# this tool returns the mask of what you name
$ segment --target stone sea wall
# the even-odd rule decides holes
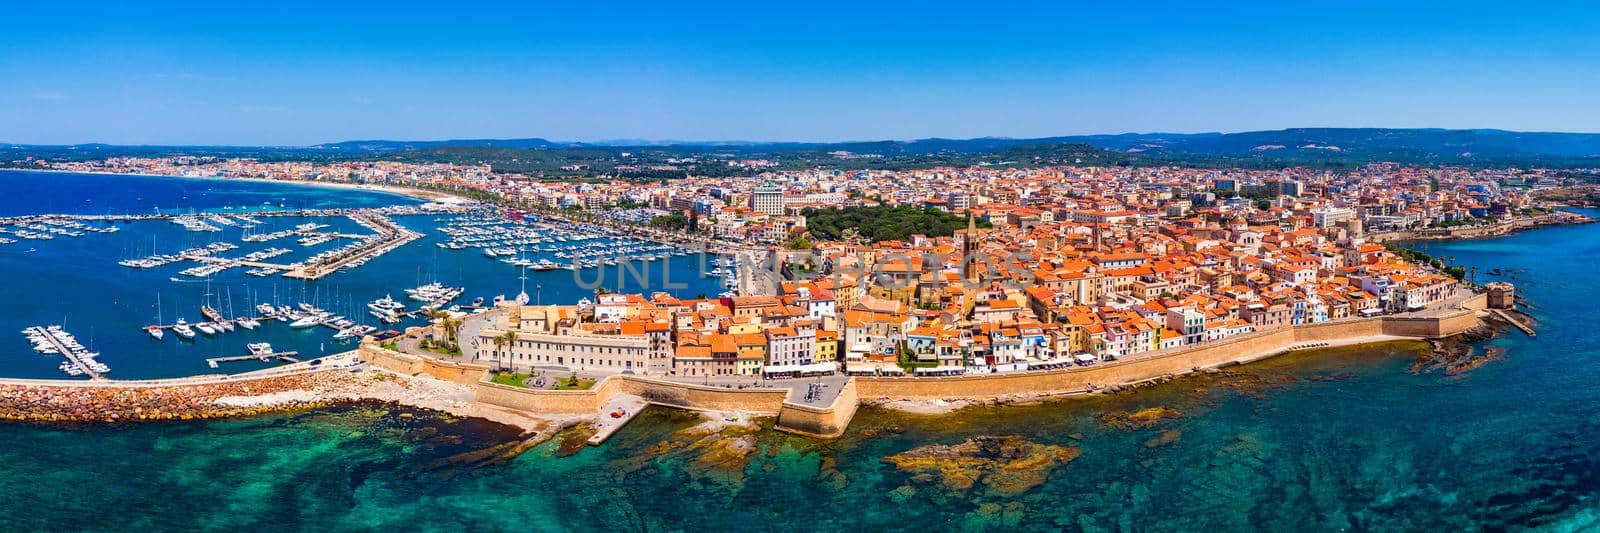
[[[614,393],[615,385],[611,379],[606,379],[589,390],[574,391],[552,390],[537,390],[482,381],[477,383],[477,401],[492,405],[536,413],[571,415],[592,414],[599,412]]]
[[[859,406],[859,398],[855,379],[846,382],[832,404],[827,407],[815,407],[807,405],[784,402],[775,425],[778,430],[819,438],[835,438],[844,433]]]
[[[1304,344],[1395,337],[1426,339],[1456,335],[1480,324],[1475,311],[1485,308],[1483,295],[1468,299],[1460,308],[1425,317],[1378,317],[1349,319],[1248,334],[1206,345],[1172,350],[1086,367],[1046,371],[936,377],[858,377],[848,380],[831,406],[819,407],[787,402],[788,389],[729,389],[627,375],[608,376],[588,391],[537,390],[491,383],[488,379],[488,367],[396,353],[369,345],[361,347],[361,357],[376,366],[396,373],[417,374],[474,386],[478,402],[544,414],[585,415],[600,412],[616,395],[635,395],[653,404],[694,410],[739,411],[754,415],[777,415],[777,429],[809,436],[829,438],[843,434],[862,400],[998,400],[1083,393],[1268,358]]]
[[[1249,362],[1284,353],[1296,345],[1384,336],[1416,338],[1437,338],[1458,334],[1479,325],[1476,313],[1469,309],[1460,309],[1429,318],[1381,317],[1350,319],[1249,334],[1197,347],[1185,348],[1086,367],[1046,371],[936,377],[859,377],[855,379],[860,398],[868,400],[1002,399],[1034,395],[1057,395],[1087,392],[1112,386],[1133,384],[1159,378],[1186,374],[1201,370]]]
[[[641,397],[653,404],[697,410],[724,411],[740,411],[754,415],[778,415],[789,393],[788,389],[757,388],[745,389],[734,389],[690,384],[631,376],[611,376],[607,381],[616,380],[616,391]]]
[[[398,374],[411,375],[424,375],[437,379],[463,385],[472,385],[486,379],[491,366],[474,363],[462,363],[392,351],[367,343],[358,348],[359,357],[375,366]]]
[[[539,413],[584,414],[596,413],[619,394],[637,396],[652,404],[694,410],[727,411],[740,411],[754,415],[778,415],[789,392],[788,389],[730,389],[643,378],[637,376],[617,375],[605,378],[592,389],[577,391],[538,390],[497,384],[486,381],[478,381],[478,401],[495,405]]]

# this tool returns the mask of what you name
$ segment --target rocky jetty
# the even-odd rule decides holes
[[[189,420],[251,415],[290,409],[326,406],[333,403],[322,396],[282,395],[284,391],[333,389],[333,381],[348,376],[329,372],[321,372],[236,381],[222,381],[164,386],[88,386],[80,385],[0,384],[0,419],[47,422],[112,422],[150,420]],[[265,396],[274,395],[275,401],[256,404],[222,399]]]
[[[151,420],[188,420],[243,416],[327,406],[337,403],[371,401],[401,404],[466,416],[481,415],[471,409],[470,395],[449,382],[409,378],[378,372],[320,371],[264,377],[226,377],[169,382],[165,384],[64,381],[57,383],[37,381],[0,382],[0,420],[47,422],[121,422]],[[521,424],[524,430],[532,431],[543,428]]]

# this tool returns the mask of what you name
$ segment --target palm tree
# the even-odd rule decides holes
[[[453,341],[456,337],[463,322],[462,318],[453,317],[451,313],[441,310],[435,309],[428,312],[428,317],[435,322],[438,327],[442,328],[449,340]]]
[[[503,333],[492,338],[492,340],[497,348],[506,347],[515,341],[515,332],[508,330]]]

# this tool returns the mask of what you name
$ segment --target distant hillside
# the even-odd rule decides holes
[[[468,139],[425,141],[359,140],[314,145],[310,147],[314,149],[353,152],[383,152],[413,150],[449,146],[515,148],[559,148],[575,146],[571,143],[557,143],[539,138],[526,138],[524,139]]]
[[[1181,161],[1191,159],[1267,164],[1297,164],[1325,162],[1361,163],[1373,161],[1393,161],[1418,164],[1510,164],[1537,163],[1558,166],[1600,161],[1600,133],[1523,132],[1487,129],[1294,128],[1282,130],[1229,133],[1137,133],[1026,138],[989,137],[966,139],[929,138],[905,141],[868,141],[822,143],[788,142],[652,142],[624,140],[593,143],[555,142],[542,139],[491,139],[436,141],[353,141],[320,145],[313,148],[352,151],[400,151],[450,146],[555,149],[616,149],[657,150],[679,154],[707,152],[747,155],[846,152],[859,155],[918,156],[941,154],[998,154],[1019,148],[1059,145],[1085,145],[1116,152],[1157,156],[1161,159]]]
[[[1189,155],[1270,157],[1293,154],[1337,154],[1360,159],[1430,159],[1442,162],[1465,163],[1527,158],[1565,158],[1588,159],[1600,158],[1600,134],[1583,133],[1525,132],[1485,129],[1465,130],[1354,128],[1297,128],[1284,130],[1231,133],[1171,134],[1162,133],[1082,136],[1058,138],[1064,142],[1081,142],[1109,150]]]
[[[751,172],[730,162],[741,159],[768,159],[782,168],[901,169],[948,165],[1009,166],[1063,164],[1102,165],[1174,165],[1265,168],[1296,166],[1339,169],[1382,160],[1415,165],[1519,166],[1561,168],[1600,167],[1600,134],[1476,130],[1353,128],[1298,128],[1234,133],[1138,133],[1027,138],[925,139],[819,143],[787,142],[610,140],[590,143],[553,141],[541,138],[416,141],[355,140],[300,147],[129,146],[94,144],[64,146],[0,145],[0,165],[27,157],[80,160],[122,156],[196,155],[259,158],[267,160],[367,160],[382,159],[491,164],[497,171],[536,172],[550,177],[620,175],[651,179],[686,175],[733,175]]]

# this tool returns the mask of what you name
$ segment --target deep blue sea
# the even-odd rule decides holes
[[[435,281],[468,289],[456,303],[467,304],[476,298],[513,297],[525,287],[532,299],[546,303],[572,303],[593,293],[580,287],[570,270],[529,271],[525,286],[517,267],[486,258],[477,249],[447,250],[434,245],[446,238],[438,230],[440,215],[395,216],[395,221],[427,236],[362,265],[312,282],[248,275],[239,267],[203,279],[184,276],[178,272],[197,263],[182,262],[151,269],[134,269],[117,265],[119,260],[179,251],[223,240],[240,246],[219,256],[232,257],[271,247],[294,249],[269,261],[286,264],[341,245],[338,241],[304,248],[293,237],[258,243],[243,242],[244,228],[221,226],[222,232],[193,232],[165,220],[118,222],[119,232],[0,244],[0,292],[9,311],[0,314],[0,345],[0,377],[63,378],[59,357],[36,354],[21,330],[34,325],[63,325],[113,369],[108,378],[139,379],[254,370],[265,366],[254,361],[234,363],[220,369],[209,369],[204,359],[247,354],[246,344],[265,341],[277,348],[311,356],[350,350],[354,345],[332,340],[333,330],[325,328],[296,329],[270,321],[254,332],[241,329],[185,342],[169,331],[164,340],[154,340],[141,329],[152,323],[171,324],[181,317],[192,323],[204,320],[199,310],[204,302],[234,317],[250,313],[259,301],[289,306],[304,301],[371,325],[380,325],[367,314],[366,303],[390,294],[414,309],[416,303],[405,299],[404,289]],[[421,202],[391,193],[233,180],[0,171],[0,214],[47,214],[52,183],[66,191],[56,198],[91,198],[83,204],[110,207],[88,210],[92,214],[146,213],[155,205],[182,205],[180,212],[245,213],[254,210],[413,205]],[[645,264],[650,290],[665,290],[684,296],[721,293],[720,279],[698,276],[701,256],[693,254]],[[371,233],[344,217],[272,216],[249,232],[266,233],[313,221],[344,233]],[[591,283],[603,275],[606,289],[640,291],[633,274],[619,280],[617,267],[581,271],[582,280]],[[665,263],[673,266],[670,282],[686,286],[669,290],[664,281]]]
[[[1462,375],[1414,369],[1418,343],[1298,353],[1247,366],[1232,374],[1181,379],[1132,392],[1022,406],[973,408],[946,415],[914,415],[864,408],[844,438],[816,442],[767,431],[756,434],[748,455],[705,447],[678,432],[698,422],[695,414],[652,407],[605,445],[558,458],[559,442],[547,443],[503,463],[483,463],[461,454],[510,441],[512,433],[492,424],[360,406],[225,421],[109,426],[0,425],[0,530],[233,529],[343,531],[377,530],[738,530],[1322,531],[1595,530],[1600,522],[1600,334],[1596,334],[1600,225],[1545,228],[1494,240],[1427,244],[1428,252],[1481,268],[1508,268],[1541,322],[1537,339],[1513,331],[1491,343],[1506,349],[1506,356]],[[995,489],[1011,472],[989,472],[968,489],[933,475],[900,471],[883,458],[932,444],[949,444],[982,435],[1014,435],[1035,443],[1077,448],[1082,456],[1044,472],[1043,483],[1015,492]],[[128,300],[129,321],[143,315],[152,285],[192,299],[195,289],[163,286],[164,275],[84,281],[116,272],[114,266],[75,277],[83,292],[109,293]],[[512,269],[477,269],[464,259],[455,274],[481,290],[504,291],[515,282]],[[420,264],[448,262],[428,244],[378,270],[408,283]],[[115,352],[164,362],[190,355],[145,344]],[[1118,423],[1125,414],[1158,407],[1174,413],[1143,426]],[[321,287],[343,286],[349,294],[376,290],[337,276]],[[138,290],[91,288],[139,283]],[[105,357],[118,370],[137,365]]]

